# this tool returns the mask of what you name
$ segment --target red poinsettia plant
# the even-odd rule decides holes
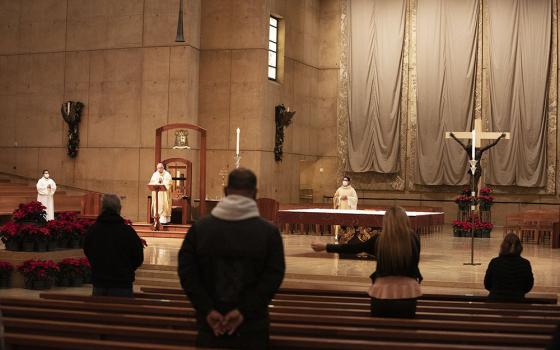
[[[55,277],[59,270],[58,265],[51,260],[38,260],[32,259],[24,262],[22,265],[18,266],[18,270],[22,273],[26,281],[43,281],[51,279]]]
[[[13,212],[12,216],[12,220],[18,223],[23,222],[32,222],[40,224],[44,224],[46,221],[46,207],[37,201],[32,201],[25,204],[20,204],[18,208]]]
[[[493,228],[493,224],[488,222],[475,221],[474,225],[475,231],[479,231],[485,233],[489,233]]]
[[[84,280],[85,282],[89,282],[91,279],[91,266],[89,261],[86,256],[82,258],[80,258],[80,262],[82,270],[84,276]]]
[[[23,241],[29,241],[34,242],[43,241],[47,241],[51,239],[51,233],[47,227],[39,226],[32,224],[20,224],[19,229],[18,235],[20,235]]]
[[[20,240],[22,236],[18,236],[19,228],[20,224],[18,224],[12,221],[10,221],[0,227],[0,239],[1,239],[3,243],[14,240]]]
[[[76,221],[77,219],[77,213],[75,212],[60,212],[62,213],[58,213],[56,217],[57,220],[66,221]]]
[[[0,261],[0,276],[3,276],[9,274],[14,270],[14,266],[9,262],[5,261]]]
[[[58,264],[59,268],[59,277],[64,278],[68,278],[72,279],[78,277],[83,277],[84,273],[83,264],[81,258],[65,258]]]
[[[472,227],[472,224],[469,222],[465,221],[455,220],[452,225],[454,229],[465,231],[470,231]]]
[[[458,205],[461,210],[465,210],[466,209],[471,205],[475,204],[476,202],[476,198],[469,195],[465,195],[463,194],[457,197],[456,197],[455,201]]]
[[[479,205],[481,210],[489,210],[493,203],[494,197],[491,195],[493,191],[491,188],[487,187],[480,189],[480,193],[478,197]]]

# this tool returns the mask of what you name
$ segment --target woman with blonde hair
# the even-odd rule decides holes
[[[524,301],[524,295],[532,289],[534,281],[531,265],[529,261],[521,256],[523,249],[521,242],[518,236],[514,233],[510,233],[505,236],[503,241],[500,246],[499,256],[491,260],[487,269],[484,281],[485,288],[489,291],[488,299],[492,301],[509,302]]]
[[[392,207],[384,214],[382,232],[366,241],[358,244],[335,244],[313,243],[312,248],[316,251],[325,251],[335,253],[356,253],[365,252],[375,256],[377,261],[376,269],[370,277],[372,281],[368,294],[371,298],[371,310],[372,316],[410,318],[415,317],[416,311],[417,298],[421,296],[420,282],[422,281],[422,276],[418,268],[420,252],[420,241],[416,234],[412,231],[408,217],[404,209],[400,207]]]

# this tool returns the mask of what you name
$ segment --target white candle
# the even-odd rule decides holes
[[[70,112],[70,102],[68,102],[67,105],[67,114],[71,113]]]
[[[475,157],[476,138],[476,133],[474,129],[472,131],[472,160],[476,160]]]
[[[177,171],[177,173],[176,177],[179,178],[181,177],[181,175],[180,171]],[[177,187],[181,186],[180,185],[180,180],[177,180],[176,183]]]
[[[237,128],[236,131],[236,156],[239,156],[240,137],[240,128]]]

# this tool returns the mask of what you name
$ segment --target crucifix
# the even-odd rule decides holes
[[[473,198],[478,195],[479,182],[482,174],[481,163],[480,163],[483,153],[494,146],[503,138],[510,139],[510,133],[500,132],[486,132],[482,131],[481,118],[476,118],[474,128],[471,132],[445,132],[445,138],[452,138],[461,145],[463,149],[467,152],[469,159],[470,166],[469,173],[471,177],[471,195]],[[474,263],[474,225],[471,225],[471,261],[463,265],[480,265],[480,263]],[[471,203],[469,216],[473,221],[473,213],[476,209],[476,203]],[[494,140],[493,142],[482,148],[482,139],[490,140]],[[460,139],[469,139],[468,143],[464,144]]]
[[[487,150],[493,147],[503,138],[510,139],[510,132],[488,132],[482,131],[482,127],[481,118],[476,118],[474,129],[470,132],[445,132],[445,138],[452,138],[461,145],[462,148],[466,151],[469,158],[470,167],[469,172],[474,183],[473,196],[477,195],[480,183],[482,173],[481,160],[483,153]],[[483,147],[482,146],[482,140],[493,140],[493,142]],[[466,145],[459,139],[469,139]]]

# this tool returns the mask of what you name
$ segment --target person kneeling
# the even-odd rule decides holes
[[[387,210],[383,219],[383,228],[381,233],[362,243],[354,244],[335,244],[313,243],[312,248],[316,251],[328,251],[326,252],[355,254],[365,252],[375,256],[377,260],[377,266],[375,272],[370,276],[372,283],[368,292],[371,298],[371,315],[377,317],[387,317],[414,318],[416,313],[417,298],[422,295],[420,284],[422,277],[418,267],[420,252],[420,240],[412,230],[408,217],[404,209],[400,207],[393,207]]]
[[[532,289],[534,281],[531,265],[529,261],[521,256],[523,249],[521,242],[518,236],[513,233],[510,233],[505,236],[500,248],[499,256],[491,260],[487,269],[484,281],[485,288],[489,291],[488,300],[500,302],[523,302],[525,294]]]

